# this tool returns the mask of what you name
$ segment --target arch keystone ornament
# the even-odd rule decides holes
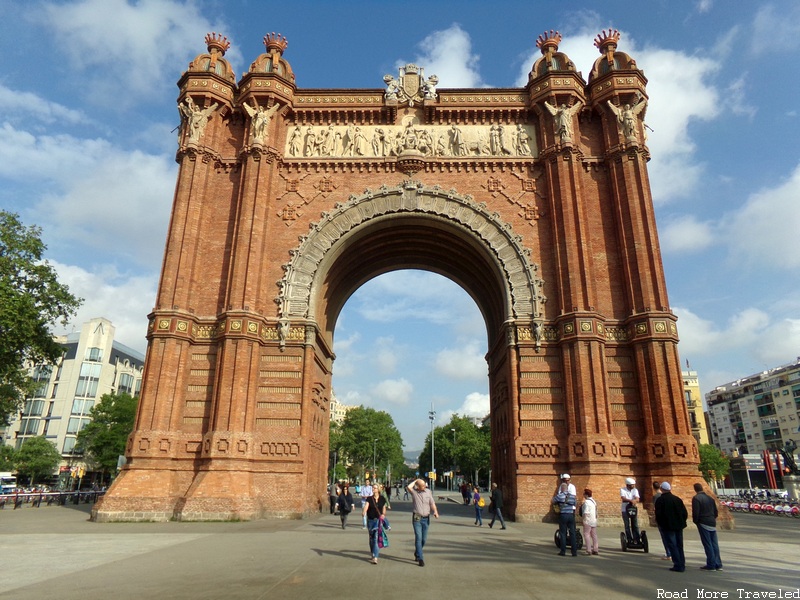
[[[452,279],[472,297],[486,322],[493,479],[503,488],[510,517],[520,520],[552,519],[550,501],[559,473],[569,472],[577,486],[590,485],[600,502],[616,502],[623,478],[660,479],[686,486],[698,481],[697,450],[683,396],[676,319],[669,308],[647,172],[649,155],[642,129],[647,80],[633,59],[618,50],[618,33],[598,37],[599,55],[586,82],[568,56],[558,50],[562,35],[552,30],[539,37],[542,56],[532,66],[527,87],[490,90],[439,87],[439,78],[412,64],[384,78],[385,89],[298,89],[283,35],[267,34],[262,53],[238,83],[224,55],[231,42],[215,33],[178,82],[181,125],[176,158],[179,170],[158,294],[150,318],[144,378],[134,430],[127,443],[127,464],[93,512],[94,520],[202,520],[304,517],[325,508],[335,323],[347,299],[367,280],[398,268],[424,269]]]

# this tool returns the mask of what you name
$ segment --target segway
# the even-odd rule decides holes
[[[624,553],[631,549],[642,550],[646,553],[649,553],[649,546],[646,531],[640,529],[639,541],[627,539],[626,533],[624,531],[620,533],[621,548]],[[638,514],[638,509],[634,504],[629,503],[626,509],[631,523],[631,529],[634,529],[634,525],[638,524],[637,518]]]
[[[576,528],[577,540],[577,546],[575,549],[576,552],[580,550],[583,546],[584,540],[581,532]],[[554,536],[554,542],[556,547],[560,549],[561,547],[561,534],[560,529],[556,529]],[[570,529],[567,527],[567,540],[566,547],[572,547],[572,542]]]

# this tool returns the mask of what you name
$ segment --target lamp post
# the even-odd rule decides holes
[[[434,490],[435,488],[435,458],[434,450],[435,452],[434,437],[434,424],[436,413],[434,409],[434,404],[432,400],[431,405],[431,409],[429,412],[429,418],[431,422],[431,477],[430,475],[431,483],[431,489]]]
[[[376,476],[376,447],[378,439],[374,439],[373,448],[373,480],[377,477]],[[375,483],[374,480],[373,485]]]
[[[451,491],[455,489],[454,482],[454,475],[456,463],[455,462],[456,438],[456,428],[451,428],[453,435],[453,450],[452,463],[451,478],[450,476],[451,484]]]

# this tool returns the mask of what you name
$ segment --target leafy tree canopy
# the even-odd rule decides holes
[[[708,444],[700,444],[698,449],[700,456],[700,463],[698,468],[704,478],[708,483],[712,480],[722,480],[730,471],[730,461],[719,449],[712,445]]]
[[[42,257],[46,247],[41,240],[41,230],[36,226],[25,227],[16,214],[0,210],[0,423],[8,424],[9,415],[19,409],[24,398],[32,392],[36,385],[28,374],[28,365],[55,362],[62,352],[62,347],[53,340],[50,327],[59,322],[66,326],[70,316],[74,315],[82,300],[72,295],[68,287],[58,281],[55,269]]]
[[[42,436],[27,438],[16,453],[16,463],[18,474],[30,476],[32,486],[37,478],[54,474],[61,460],[61,456],[53,443]]]
[[[77,439],[76,448],[86,454],[86,458],[97,465],[103,472],[111,473],[115,471],[119,456],[124,454],[128,436],[133,430],[138,400],[126,393],[121,394],[104,394],[99,401],[90,411],[92,419],[80,432]]]
[[[434,428],[434,443],[433,448],[436,471],[440,480],[443,472],[453,468],[469,480],[476,479],[482,473],[488,474],[491,463],[491,434],[489,426],[479,427],[468,417],[453,415],[446,425]],[[420,472],[427,472],[431,470],[431,438],[430,433],[426,439],[425,446],[419,457]]]
[[[11,446],[3,444],[0,444],[0,471],[8,472],[16,470],[15,461],[16,453],[15,449]]]
[[[348,411],[340,427],[333,426],[330,441],[330,450],[338,452],[339,460],[349,462],[351,466],[350,475],[354,477],[363,478],[363,473],[372,472],[373,460],[380,480],[384,480],[384,474],[390,469],[394,473],[401,469],[404,462],[402,450],[403,444],[401,435],[394,424],[392,417],[386,412],[360,406]]]

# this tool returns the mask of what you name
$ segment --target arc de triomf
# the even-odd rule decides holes
[[[619,32],[609,29],[594,40],[600,52],[586,81],[566,54],[557,51],[561,36],[552,30],[538,37],[541,53],[524,88],[454,89],[410,63],[372,89],[298,89],[282,35],[266,35],[265,50],[238,82],[224,55],[230,42],[216,33],[206,36],[208,52],[197,56],[180,80],[179,172],[156,306],[150,316],[145,374],[136,424],[127,447],[128,464],[93,513],[96,520],[200,520],[302,517],[325,507],[334,326],[346,299],[369,278],[400,268],[424,269],[449,277],[468,292],[484,315],[488,342],[493,478],[505,490],[507,511],[518,520],[546,519],[559,472],[570,472],[578,487],[590,486],[599,500],[615,504],[625,476],[635,475],[646,490],[651,479],[670,479],[686,490],[698,479],[698,453],[684,401],[675,316],[669,308],[648,177],[645,127],[646,77],[629,55],[618,50]]]

